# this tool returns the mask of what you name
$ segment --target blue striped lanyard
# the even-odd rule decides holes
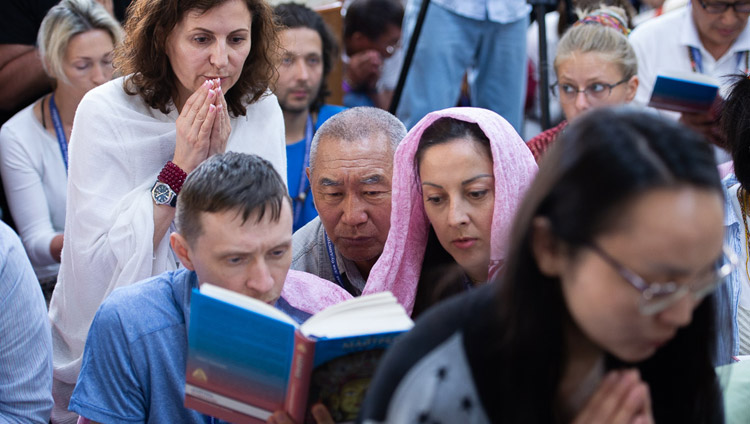
[[[688,52],[693,72],[703,73],[702,60],[702,55],[701,51],[697,48],[692,46],[688,46]],[[741,69],[746,75],[750,70],[750,61],[749,54],[750,56],[750,51],[741,51],[736,53],[736,68]],[[745,68],[743,71],[740,67],[742,61],[743,53],[745,60]]]
[[[305,170],[309,165],[309,159],[312,139],[314,132],[314,127],[311,115],[309,113],[308,115],[305,134],[305,151],[302,164],[302,169],[300,175],[300,179],[297,198],[295,196],[294,219],[293,217],[294,226],[297,227],[302,214],[307,196],[307,192],[308,184]]]
[[[68,166],[68,150],[67,139],[65,133],[58,110],[56,104],[54,100],[54,93],[52,93],[50,97],[49,103],[50,113],[53,123],[57,139],[60,149],[62,157],[65,167],[67,174]]]
[[[332,242],[324,231],[324,236],[326,244],[326,248],[331,265],[333,273],[334,278],[339,286],[346,289],[343,282],[337,263],[334,248],[334,246]]]

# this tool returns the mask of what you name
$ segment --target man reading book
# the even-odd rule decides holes
[[[340,112],[325,122],[316,132],[311,146],[310,165],[307,171],[318,216],[294,234],[292,269],[308,272],[335,283],[356,297],[361,294],[370,271],[382,252],[390,228],[393,157],[398,144],[406,134],[405,126],[394,116],[383,110],[370,107],[357,107]]]
[[[730,82],[723,76],[750,71],[750,29],[747,24],[750,13],[750,4],[745,0],[730,1],[710,0],[690,0],[688,6],[643,23],[633,31],[630,40],[638,59],[638,77],[640,82],[634,102],[646,105],[650,99],[657,76],[666,72],[678,71],[704,74],[720,79],[720,96],[725,98]],[[662,114],[679,120],[684,124],[702,133],[714,143],[723,147],[723,136],[718,128],[719,105],[704,113],[685,113],[663,112]]]
[[[285,284],[300,286],[304,283],[330,285],[330,291],[339,289],[326,281],[294,272],[288,273],[291,261],[292,217],[290,200],[284,182],[269,162],[257,156],[237,153],[223,153],[206,160],[189,175],[179,195],[176,214],[177,231],[170,235],[170,244],[185,268],[167,272],[113,292],[99,308],[88,335],[79,378],[70,403],[70,410],[94,422],[202,423],[218,421],[183,407],[187,348],[187,328],[191,290],[206,282],[261,300],[277,307],[300,322],[326,305],[313,299],[304,299],[308,311],[294,306],[281,295]]]

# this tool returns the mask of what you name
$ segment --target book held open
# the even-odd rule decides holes
[[[698,113],[705,113],[709,111],[717,97],[720,83],[716,78],[703,74],[691,72],[665,72],[658,75],[654,86],[648,106],[656,108],[679,112]]]
[[[386,292],[355,298],[330,307],[314,315],[301,325],[283,312],[261,301],[209,284],[202,284],[199,290],[194,288],[191,299],[185,393],[185,407],[234,423],[264,423],[276,410],[286,410],[296,423],[310,422],[309,407],[318,402],[325,404],[336,422],[353,421],[380,356],[396,337],[413,326],[412,320],[390,292]]]

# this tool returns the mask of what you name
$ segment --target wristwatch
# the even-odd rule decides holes
[[[153,201],[158,205],[168,205],[172,207],[176,207],[177,196],[168,184],[157,180],[151,189],[151,193]]]

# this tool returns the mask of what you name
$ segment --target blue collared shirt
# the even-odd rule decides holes
[[[70,410],[93,421],[110,423],[127,422],[208,424],[220,421],[183,407],[187,353],[187,325],[189,318],[191,289],[198,286],[196,273],[183,268],[164,273],[133,285],[115,290],[99,308],[88,335],[80,374],[70,402]],[[304,320],[310,315],[297,310],[281,298],[276,306],[296,320]]]
[[[739,273],[744,271],[744,262],[742,252],[742,244],[745,240],[744,233],[744,226],[736,214],[727,190],[739,182],[734,173],[729,173],[722,181],[725,196],[724,221],[725,234],[724,243],[731,248],[740,259],[741,266],[736,267],[723,285],[719,289],[716,294],[718,310],[719,324],[731,322],[731,332],[729,336],[719,327],[719,363],[726,363],[723,358],[739,355],[739,330],[736,322],[741,286],[741,277]]]

